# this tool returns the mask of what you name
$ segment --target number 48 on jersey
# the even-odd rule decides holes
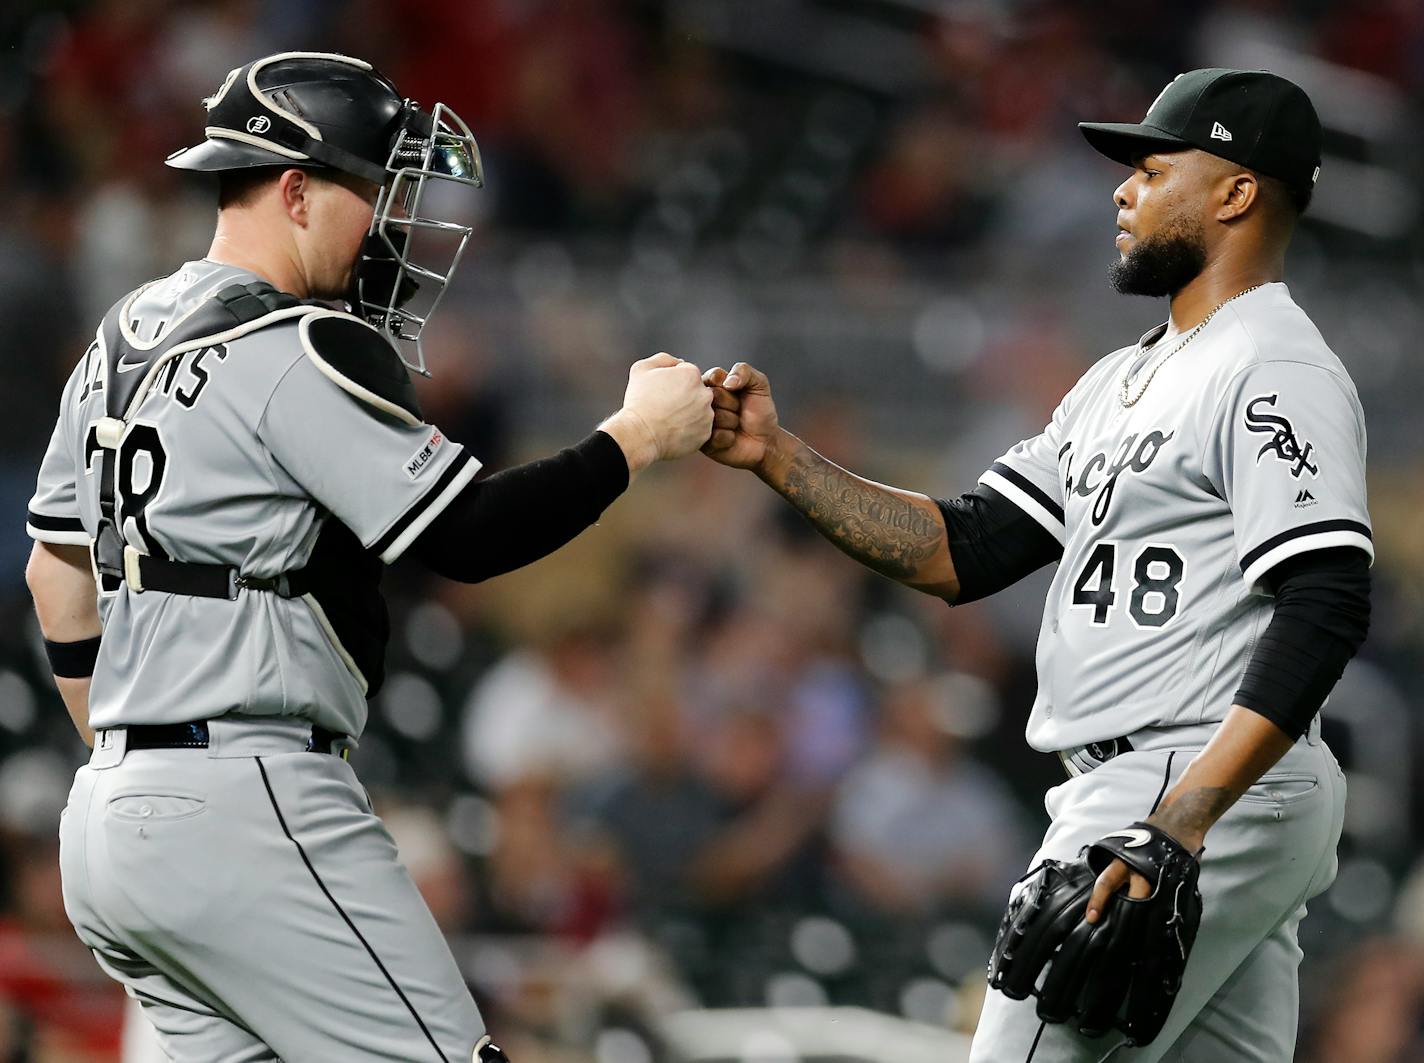
[[[1138,628],[1162,628],[1177,615],[1180,603],[1180,587],[1185,571],[1185,561],[1174,546],[1150,543],[1140,549],[1130,563],[1131,589],[1125,611]],[[1119,598],[1117,569],[1119,546],[1117,542],[1103,541],[1095,544],[1074,583],[1071,606],[1092,609],[1091,624],[1103,627],[1110,623]]]

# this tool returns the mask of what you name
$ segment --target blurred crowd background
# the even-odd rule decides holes
[[[1077,120],[1136,120],[1172,74],[1201,65],[1269,67],[1306,87],[1325,121],[1328,157],[1288,269],[1290,287],[1354,375],[1369,417],[1371,506],[1378,548],[1373,632],[1324,714],[1327,736],[1351,775],[1340,879],[1305,921],[1301,1061],[1393,1063],[1424,1059],[1424,803],[1420,796],[1424,562],[1423,363],[1424,7],[1414,0],[1236,0],[1230,3],[1091,0],[8,0],[0,10],[0,398],[0,776],[0,1061],[116,1061],[122,1000],[70,933],[59,898],[56,825],[74,767],[85,757],[49,680],[25,587],[23,515],[63,382],[102,312],[125,291],[205,252],[215,209],[211,186],[160,164],[202,129],[201,100],[240,62],[288,47],[340,51],[370,59],[415,99],[450,103],[477,132],[487,168],[473,243],[432,331],[426,414],[494,468],[573,442],[619,403],[629,362],[663,348],[707,366],[748,358],[770,371],[786,424],[860,474],[944,496],[961,493],[1000,452],[1037,429],[1086,366],[1158,321],[1164,306],[1110,293],[1115,185],[1126,175],[1080,141]],[[574,545],[525,571],[474,587],[452,586],[402,562],[385,577],[394,620],[388,679],[354,758],[505,1047],[519,1063],[654,1063],[667,1058],[662,1017],[688,1007],[861,1005],[930,1026],[972,1031],[988,945],[1005,897],[1046,823],[1041,796],[1062,770],[1022,742],[1045,574],[991,601],[955,610],[867,574],[838,555],[754,479],[697,458],[647,475]]]

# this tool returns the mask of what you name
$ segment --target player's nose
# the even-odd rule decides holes
[[[1130,205],[1128,193],[1131,183],[1130,177],[1116,188],[1113,194],[1113,198],[1116,205],[1121,209],[1127,209]]]

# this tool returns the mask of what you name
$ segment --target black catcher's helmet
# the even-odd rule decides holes
[[[471,227],[432,215],[426,193],[432,181],[480,187],[483,179],[479,150],[467,126],[453,111],[438,102],[430,113],[400,95],[393,83],[364,61],[335,53],[287,52],[260,58],[230,72],[216,94],[204,101],[207,111],[204,142],[171,154],[166,164],[180,169],[209,172],[280,166],[337,170],[382,186],[349,300],[354,310],[395,339],[414,346],[414,360],[406,357],[407,365],[426,373],[419,335],[448,283],[469,238]],[[426,260],[434,250],[437,264],[416,264],[416,243],[420,242]]]
[[[204,101],[208,111],[204,142],[170,155],[168,165],[184,169],[210,172],[278,165],[298,165],[333,168],[379,184],[386,180],[385,166],[407,104],[390,81],[361,60],[334,54],[291,52],[264,57],[231,71],[216,94]]]

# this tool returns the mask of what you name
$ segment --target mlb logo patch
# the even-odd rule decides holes
[[[404,470],[407,477],[413,481],[419,477],[428,466],[431,460],[444,441],[442,434],[437,428],[422,447],[405,463]]]

